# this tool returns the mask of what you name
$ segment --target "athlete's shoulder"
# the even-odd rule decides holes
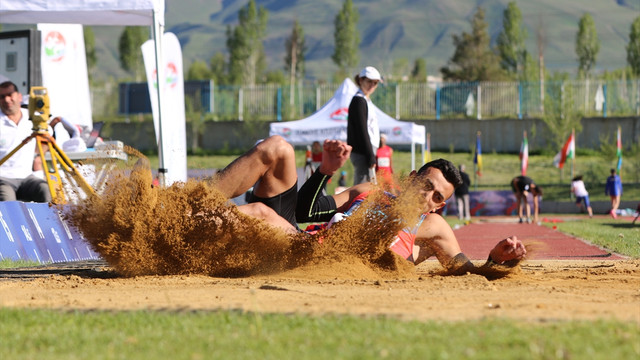
[[[418,233],[418,237],[425,237],[429,238],[438,237],[443,237],[447,235],[452,232],[451,228],[444,218],[440,215],[436,213],[428,213],[422,222],[419,228]]]

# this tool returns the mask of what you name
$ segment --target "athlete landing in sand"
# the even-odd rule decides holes
[[[307,180],[298,193],[294,149],[280,136],[272,136],[259,143],[216,175],[215,186],[228,198],[242,195],[253,186],[253,193],[248,204],[237,207],[244,213],[264,220],[287,231],[298,231],[297,222],[328,221],[337,213],[347,212],[356,198],[374,189],[370,183],[358,184],[339,194],[322,196],[321,191],[330,177],[349,159],[351,148],[346,143],[336,140],[326,140],[323,146],[322,162],[312,177]],[[478,268],[463,254],[451,228],[441,216],[432,212],[446,205],[445,201],[453,194],[455,187],[460,185],[461,179],[457,168],[447,160],[439,159],[426,164],[416,172],[410,174],[411,179],[425,185],[420,191],[425,215],[415,230],[398,235],[404,246],[390,249],[409,260],[417,264],[435,255],[444,268],[451,274],[463,274],[467,272],[477,272]],[[490,251],[488,260],[484,267],[500,264],[512,267],[525,257],[526,251],[523,244],[514,236],[502,240]]]

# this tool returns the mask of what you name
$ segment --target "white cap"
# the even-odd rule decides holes
[[[365,66],[367,67],[363,68],[359,75],[359,77],[363,78],[367,78],[371,80],[376,80],[382,82],[382,79],[380,74],[378,70],[374,67],[370,66]]]

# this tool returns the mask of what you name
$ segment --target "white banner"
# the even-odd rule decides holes
[[[52,117],[61,116],[73,124],[91,128],[93,127],[88,77],[82,25],[72,24],[38,24],[37,28],[41,33],[41,59],[42,85],[47,88],[50,100],[50,110]]]
[[[186,125],[184,95],[184,87],[182,53],[178,38],[172,33],[164,33],[162,41],[163,48],[162,57],[164,64],[164,73],[162,101],[163,101],[163,116],[161,120],[162,144],[160,144],[160,126],[158,118],[157,79],[157,73],[154,52],[154,40],[149,40],[142,45],[142,49],[153,115],[156,139],[163,152],[164,166],[167,171],[165,175],[165,184],[170,185],[176,181],[187,182],[186,131]]]

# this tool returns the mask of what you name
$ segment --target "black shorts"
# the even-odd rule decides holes
[[[529,191],[532,183],[533,183],[530,178],[519,176],[518,178],[517,176],[516,181],[515,181],[511,184],[513,192],[520,193],[524,192],[525,191]]]
[[[271,208],[295,227],[298,228],[295,215],[298,193],[297,182],[291,188],[280,194],[269,198],[258,197],[252,193],[248,196],[248,203],[254,203],[259,202],[264,204]]]

